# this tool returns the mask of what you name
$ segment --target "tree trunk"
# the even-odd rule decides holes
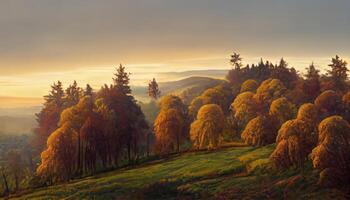
[[[147,134],[146,145],[146,147],[147,155],[145,156],[149,157],[149,147],[150,143],[149,145],[150,141],[149,142],[150,139],[149,138],[150,134]]]
[[[15,176],[15,191],[18,191],[19,189],[19,178],[16,174]]]
[[[77,175],[79,175],[80,177],[81,173],[81,143],[80,132],[78,132],[78,148],[77,163]]]
[[[2,176],[4,181],[5,187],[5,192],[4,190],[5,195],[8,195],[10,191],[8,185],[7,179],[5,174],[3,173],[5,172],[2,172]]]
[[[178,134],[176,138],[177,146],[177,154],[179,152],[180,146],[180,138]]]
[[[131,145],[129,141],[128,144],[128,148],[127,146],[128,150],[128,161],[130,165],[131,162]]]

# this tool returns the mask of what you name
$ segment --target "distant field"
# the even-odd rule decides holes
[[[101,174],[64,184],[27,192],[16,199],[137,199],[240,199],[244,198],[251,199],[282,199],[286,197],[289,199],[332,199],[332,197],[337,197],[337,199],[348,198],[341,191],[328,189],[321,189],[315,186],[317,179],[317,173],[313,172],[309,165],[301,171],[292,170],[282,173],[272,172],[269,168],[268,157],[275,146],[271,145],[263,148],[243,147],[233,147],[212,152],[204,152],[188,153],[181,155],[146,163],[135,168],[123,169]]]

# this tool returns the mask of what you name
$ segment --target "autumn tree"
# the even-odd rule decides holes
[[[191,103],[189,107],[189,111],[190,115],[194,119],[197,114],[199,109],[204,105],[209,104],[216,104],[220,106],[224,113],[226,112],[224,111],[228,112],[229,106],[230,96],[230,92],[231,91],[227,92],[228,90],[224,85],[220,85],[213,88],[210,88],[204,91],[200,96],[195,98]]]
[[[318,109],[314,104],[308,103],[301,106],[298,111],[297,118],[292,120],[287,121],[283,124],[279,130],[277,135],[276,142],[277,146],[273,153],[271,154],[270,159],[275,166],[280,169],[285,168],[292,166],[298,167],[302,167],[310,154],[312,149],[317,143],[317,138],[316,127],[318,115]]]
[[[246,144],[254,146],[262,146],[273,143],[275,140],[277,133],[276,126],[271,119],[271,117],[267,115],[262,115],[262,114],[249,121],[241,135],[241,137]]]
[[[153,80],[149,82],[148,87],[148,93],[149,97],[155,100],[157,100],[160,96],[161,93],[159,89],[158,83],[157,83],[155,78],[153,78]]]
[[[268,79],[264,81],[263,81],[258,88],[254,97],[259,107],[260,112],[264,112],[264,111],[268,110],[269,107],[272,101],[283,96],[286,92],[287,89],[281,81],[277,79]]]
[[[278,126],[282,125],[285,121],[292,119],[293,119],[296,113],[296,106],[289,102],[287,98],[283,97],[282,97],[273,101],[270,106],[269,114],[276,120],[279,125]]]
[[[252,79],[247,79],[249,80],[244,81],[241,86],[240,91],[240,93],[247,92],[247,91],[254,92],[255,92],[259,85],[258,85],[257,81],[256,81]]]
[[[62,87],[62,83],[59,81],[51,86],[51,90],[49,94],[50,95],[44,96],[45,103],[41,111],[37,114],[36,115],[36,119],[38,123],[38,125],[36,129],[35,130],[36,142],[35,146],[38,151],[42,151],[45,147],[46,141],[50,134],[56,129],[57,129],[60,115],[64,108],[64,91]]]
[[[278,135],[276,140],[277,146],[273,153],[271,154],[270,159],[274,165],[278,168],[286,168],[291,166],[302,167],[315,144],[316,144],[314,139],[315,134],[313,126],[302,120],[298,119],[294,119],[286,122],[282,125],[278,132]]]
[[[175,150],[179,152],[181,143],[188,137],[187,132],[188,134],[188,128],[186,127],[188,122],[187,114],[187,110],[181,99],[179,97],[171,95],[166,96],[162,97],[159,103],[160,111],[154,123],[154,128],[156,139],[156,151],[162,154],[169,153]]]
[[[235,121],[236,119],[237,124],[240,129],[244,128],[247,123],[257,115],[257,106],[256,102],[254,98],[254,93],[250,92],[243,92],[236,97],[231,106],[232,116],[233,114]]]
[[[199,149],[207,148],[210,149],[218,147],[224,126],[225,120],[224,114],[219,105],[213,104],[208,104],[201,107],[199,111],[197,116],[197,120],[191,124],[191,128],[190,135],[194,148]]]
[[[48,182],[55,182],[66,181],[70,179],[74,176],[76,168],[76,160],[77,138],[77,134],[73,128],[71,123],[67,122],[51,134],[47,142],[47,149],[41,153],[41,163],[37,170],[37,174],[44,180]]]
[[[342,101],[341,96],[334,91],[330,90],[329,90],[322,92],[315,100],[315,104],[319,109],[324,118],[325,117],[336,114],[341,112],[342,108]]]
[[[319,183],[324,186],[335,186],[345,184],[349,182],[350,152],[350,127],[348,122],[339,116],[332,116],[323,120],[319,125],[318,129],[319,133],[318,142],[318,146],[312,150],[311,158],[313,163],[314,168],[321,170],[320,175]]]
[[[183,132],[182,134],[184,124],[184,120],[181,115],[181,113],[177,110],[172,108],[165,110],[161,110],[156,119],[154,123],[154,128],[156,139],[156,152],[160,153],[161,154],[171,153],[172,152],[176,149],[177,153],[179,151],[180,147],[180,141],[182,138]]]

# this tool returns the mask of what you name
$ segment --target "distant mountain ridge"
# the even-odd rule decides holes
[[[189,77],[197,76],[204,77],[216,78],[220,78],[220,79],[225,77],[229,70],[219,69],[211,69],[207,70],[193,70],[178,72],[164,72],[160,73],[160,75],[169,76]]]
[[[194,77],[190,77],[175,81],[164,82],[160,82],[158,83],[160,91],[162,96],[164,95],[173,94],[182,97],[186,104],[194,97],[191,96],[195,96],[197,95],[206,89],[217,85],[224,82],[224,80],[217,79],[208,77],[192,76]],[[147,86],[139,86],[137,87],[132,87],[133,93],[136,99],[140,101],[147,102],[150,100],[147,94]]]

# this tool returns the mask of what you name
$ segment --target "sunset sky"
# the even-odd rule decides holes
[[[48,92],[50,84],[61,79],[66,86],[75,79],[82,85],[89,83],[97,88],[103,83],[110,83],[114,67],[122,63],[132,72],[132,85],[142,85],[160,72],[184,71],[202,69],[229,69],[228,57],[232,51],[240,52],[246,63],[256,62],[262,57],[276,63],[283,56],[290,65],[301,71],[313,60],[321,69],[325,69],[331,57],[338,54],[350,62],[350,0],[198,0],[52,0],[0,0],[0,97],[41,97]]]

